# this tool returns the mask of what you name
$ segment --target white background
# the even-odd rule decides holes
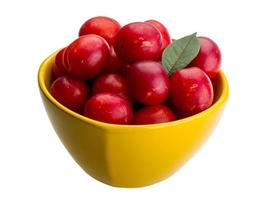
[[[193,1],[189,0],[179,1],[147,1],[143,0],[129,1],[106,1],[102,0],[92,1],[50,1],[10,0],[0,2],[0,137],[0,200],[17,199],[117,199],[136,199],[204,199],[208,200],[244,199],[268,199],[268,103],[268,69],[267,61],[268,55],[268,36],[267,23],[268,15],[266,1]],[[134,189],[126,189],[110,187],[95,180],[83,172],[80,168],[72,159],[58,139],[48,120],[39,95],[37,83],[37,70],[42,60],[55,50],[65,46],[76,38],[80,25],[89,18],[98,15],[105,15],[117,19],[122,25],[132,21],[141,21],[153,18],[159,20],[165,24],[174,38],[178,38],[196,31],[201,35],[210,37],[216,41],[221,49],[223,57],[222,68],[228,77],[231,91],[229,101],[222,119],[209,140],[197,154],[182,168],[174,175],[164,181],[149,187]]]

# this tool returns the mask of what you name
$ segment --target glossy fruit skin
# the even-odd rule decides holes
[[[161,34],[162,38],[162,42],[161,51],[162,53],[163,51],[171,42],[170,34],[169,33],[167,29],[163,24],[156,20],[149,20],[145,21],[145,22],[150,24],[154,26],[154,27],[158,29]]]
[[[80,113],[83,111],[83,107],[87,99],[89,92],[87,86],[84,82],[80,80],[74,79],[68,76],[63,76],[58,78],[52,83],[52,84],[50,88],[51,95],[59,102],[63,105],[72,110],[76,112]]]
[[[156,105],[162,103],[167,98],[169,91],[169,81],[168,76],[162,65],[160,63],[153,61],[142,61],[133,64],[126,68],[126,77],[131,95],[139,102],[148,105]]]
[[[100,17],[95,17],[88,20],[82,25],[79,32],[79,36],[81,36],[89,34],[94,34],[98,35],[102,37],[111,45],[112,45],[117,34],[121,27],[121,25],[115,20],[111,18],[102,16],[98,16]]]
[[[149,106],[145,107],[141,109],[134,114],[134,119],[133,123],[137,125],[150,124],[154,124],[168,122],[176,120],[176,116],[172,111],[171,109],[170,109],[166,106],[159,104],[161,105]]]
[[[111,46],[110,49],[110,57],[108,62],[105,66],[102,72],[103,73],[121,73],[124,69],[124,68],[126,65],[125,61],[124,63],[121,59],[119,59],[114,50],[113,46]]]
[[[128,89],[126,79],[122,76],[118,74],[106,74],[101,76],[94,81],[92,89],[93,93],[93,94],[104,93],[108,93],[115,94],[121,97],[130,102],[131,102],[131,98]]]
[[[195,67],[185,68],[181,70],[176,71],[170,78],[170,90],[171,100],[175,107],[180,111],[182,115],[187,116],[195,114],[204,110],[208,108],[212,104],[214,96],[213,87],[211,81],[204,71],[199,68]]]
[[[153,26],[147,23],[143,22],[135,22],[126,25],[120,29],[115,39],[114,44],[114,49],[119,58],[128,63],[132,63],[144,60],[158,60],[160,53],[161,55],[161,50],[162,40],[160,32]]]
[[[133,119],[133,113],[132,109],[130,105],[127,101],[120,97],[114,94],[106,93],[100,93],[102,94],[97,94],[91,97],[87,102],[85,106],[84,113],[85,116],[90,118],[96,120],[108,123],[117,124],[131,124]]]
[[[66,48],[64,56],[65,62],[65,68],[70,75],[74,77],[79,79],[86,80],[94,77],[101,72],[108,61],[110,56],[110,52],[109,47],[106,41],[102,37],[92,34],[82,36],[77,39],[73,42]]]
[[[65,71],[64,62],[64,52],[66,48],[64,48],[60,50],[57,54],[55,58],[55,64],[52,69],[54,77],[57,78],[68,74],[66,70]]]
[[[219,48],[216,43],[212,40],[206,37],[198,37],[198,40],[200,44],[200,50],[197,56],[189,65],[189,67],[198,67],[201,69],[211,78],[215,77],[218,72],[219,72],[221,63],[221,53]]]

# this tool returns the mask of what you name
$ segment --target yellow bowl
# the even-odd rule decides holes
[[[167,123],[147,125],[116,125],[104,123],[87,118],[72,111],[60,104],[53,98],[49,92],[49,87],[51,83],[51,72],[55,57],[55,53],[50,56],[41,64],[38,75],[38,79],[41,96],[46,110],[50,120],[58,136],[68,151],[74,159],[89,175],[102,182],[113,186],[124,187],[140,187],[152,184],[162,180],[174,173],[179,168],[196,152],[208,137],[217,123],[223,111],[226,102],[228,98],[228,84],[222,70],[216,78],[217,86],[215,90],[215,100],[212,106],[206,110],[196,115],[179,120]]]

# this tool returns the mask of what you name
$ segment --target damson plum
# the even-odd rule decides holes
[[[152,25],[148,23],[142,22],[135,22],[126,25],[120,29],[115,39],[114,44],[114,48],[117,55],[123,60],[128,63],[133,63],[138,61],[147,60],[158,60],[160,53],[161,55],[162,38],[160,32]]]
[[[126,79],[122,76],[118,74],[106,74],[101,76],[94,81],[92,89],[93,93],[93,94],[104,93],[110,93],[115,94],[131,102],[131,98],[128,89]]]
[[[70,75],[74,77],[79,79],[86,80],[94,77],[101,72],[106,64],[107,64],[110,57],[110,52],[109,47],[106,41],[101,37],[97,35],[93,34],[89,34],[78,38],[67,47],[64,54],[65,64],[65,68]]]
[[[100,17],[95,17],[88,20],[82,25],[79,32],[79,36],[85,35],[88,34],[94,34],[98,35],[102,37],[111,45],[112,45],[117,34],[121,27],[121,25],[115,20],[111,18],[102,16],[98,16]]]
[[[133,64],[127,67],[126,72],[126,77],[131,95],[139,102],[148,105],[156,105],[162,103],[167,98],[169,91],[169,81],[168,76],[162,65],[158,62],[152,61],[142,61]]]
[[[64,63],[64,54],[65,48],[61,49],[56,55],[55,60],[55,64],[52,69],[54,77],[57,78],[62,76],[67,75],[67,71],[65,70]]]
[[[87,102],[85,106],[84,113],[85,116],[90,118],[96,120],[108,123],[117,124],[131,124],[133,119],[133,113],[132,109],[130,105],[127,101],[120,97],[114,94],[104,93],[100,93],[102,94],[97,94],[90,98]]]
[[[89,92],[87,86],[83,81],[74,79],[70,77],[66,76],[62,76],[62,77],[57,78],[52,84],[50,88],[50,92],[53,97],[62,104],[68,108],[76,112],[80,113],[83,111],[83,107],[87,99]]]
[[[214,96],[213,87],[211,81],[204,71],[199,68],[195,67],[191,67],[176,71],[170,78],[170,88],[171,100],[174,105],[183,115],[187,116],[195,114],[204,110],[208,108],[212,104]]]
[[[156,28],[158,29],[161,34],[162,38],[162,42],[161,51],[162,53],[163,51],[167,46],[168,45],[172,42],[171,41],[170,35],[167,29],[163,24],[158,21],[154,20],[146,20],[148,21],[144,21],[152,25]]]
[[[221,53],[219,48],[216,43],[212,40],[206,37],[198,37],[198,40],[200,44],[200,48],[199,52],[197,56],[189,65],[189,67],[198,67],[204,71],[210,78],[212,78],[216,76],[220,69],[221,61]]]
[[[124,62],[119,58],[118,57],[115,52],[113,46],[111,46],[110,49],[110,57],[108,62],[105,66],[102,72],[103,73],[120,73],[124,71],[124,67],[126,66],[126,63]]]
[[[176,120],[176,116],[171,109],[170,109],[166,106],[159,104],[161,105],[149,106],[145,107],[141,109],[134,114],[134,124],[154,124],[168,122]]]

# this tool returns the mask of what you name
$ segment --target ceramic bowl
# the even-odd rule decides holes
[[[42,99],[49,118],[59,138],[74,159],[89,175],[102,182],[113,186],[124,187],[140,187],[152,184],[160,181],[168,177],[178,170],[201,146],[207,139],[218,122],[222,114],[228,98],[228,83],[222,70],[214,80],[215,98],[213,105],[204,111],[192,116],[172,122],[148,125],[117,125],[100,122],[85,117],[70,110],[62,105],[53,98],[49,92],[49,88],[52,80],[52,68],[56,53],[51,55],[41,64],[38,75],[38,82]]]

